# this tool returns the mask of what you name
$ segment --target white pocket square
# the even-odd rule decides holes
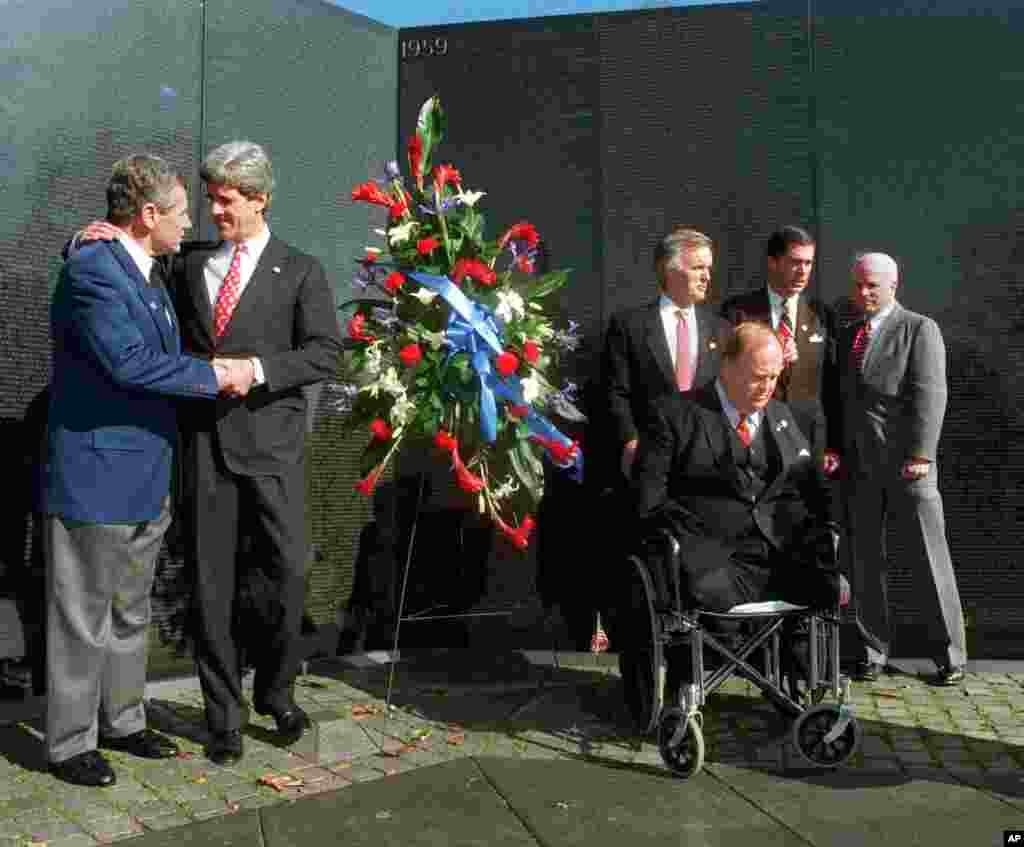
[[[811,343],[821,343],[824,341],[824,337],[817,332],[809,337],[808,341]]]
[[[798,453],[798,457],[810,457],[810,452],[805,448],[801,448]]]

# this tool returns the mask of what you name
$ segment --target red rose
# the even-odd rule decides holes
[[[449,452],[457,449],[458,443],[456,439],[449,433],[445,430],[441,429],[437,433],[434,440],[436,446]]]
[[[528,405],[513,404],[508,406],[507,407],[508,414],[516,418],[521,418],[527,416],[530,410]]]
[[[534,265],[529,256],[524,254],[519,256],[516,260],[516,266],[518,270],[524,273],[532,273],[534,269]]]
[[[378,465],[363,479],[358,482],[355,487],[357,491],[368,496],[372,494],[383,469],[382,465]]]
[[[527,341],[523,346],[523,355],[527,362],[531,364],[535,364],[539,358],[540,350],[539,346],[534,341]]]
[[[404,365],[411,368],[416,366],[422,361],[422,351],[418,344],[414,343],[410,343],[400,350],[399,355]]]
[[[371,250],[367,250],[365,258],[362,261],[368,264],[375,263],[379,255],[379,251]]]
[[[504,248],[509,241],[514,239],[525,241],[530,249],[534,248],[539,242],[539,235],[535,227],[531,224],[527,222],[520,222],[511,226],[499,241],[498,246],[499,250]]]
[[[370,424],[370,430],[375,439],[383,441],[387,441],[391,439],[393,431],[386,421],[380,418],[375,418]]]
[[[357,313],[347,324],[348,333],[351,338],[358,341],[373,342],[375,337],[366,333],[365,330],[366,317],[361,313]]]
[[[447,184],[460,185],[461,181],[461,177],[458,170],[454,166],[450,165],[436,165],[433,171],[435,189],[439,194]]]
[[[400,272],[394,271],[387,276],[384,282],[385,287],[392,295],[397,294],[407,279]]]
[[[420,254],[425,256],[428,255],[440,245],[440,242],[434,238],[425,238],[417,241],[417,249]]]
[[[422,141],[418,134],[414,133],[407,145],[407,150],[411,173],[415,180],[418,188],[421,192],[423,187],[422,158]]]
[[[493,285],[497,280],[495,272],[485,263],[478,259],[460,258],[456,262],[450,274],[450,278],[457,284],[461,284],[465,277],[469,276],[485,285]]]
[[[495,362],[496,368],[501,375],[507,377],[514,373],[518,368],[519,364],[519,360],[513,353],[506,351],[499,355]]]
[[[368,181],[356,186],[352,191],[351,196],[353,201],[361,201],[384,206],[391,206],[394,201],[392,197],[386,193],[382,191],[376,183],[372,181]]]

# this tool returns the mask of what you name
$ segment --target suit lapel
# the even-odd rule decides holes
[[[205,333],[208,349],[212,349],[214,345],[213,322],[213,306],[207,289],[204,270],[206,262],[219,246],[213,250],[194,250],[187,255],[185,278],[188,295],[193,302],[194,312],[198,318],[203,332]]]
[[[882,348],[883,342],[891,335],[899,331],[904,319],[902,307],[896,302],[891,312],[882,322],[876,335],[871,341],[865,357],[862,369],[862,377],[866,380],[876,362],[880,361],[880,355],[878,351]]]
[[[248,316],[258,312],[263,304],[267,302],[273,286],[280,286],[282,270],[287,258],[287,247],[282,241],[272,236],[260,257],[259,261],[246,285],[224,332],[223,338],[230,336],[233,327],[244,325]]]
[[[162,287],[151,287],[128,252],[116,241],[111,243],[112,253],[133,283],[134,290],[154,324],[166,352],[174,352],[174,337],[177,328],[170,325],[164,311],[166,300]]]
[[[761,499],[767,499],[773,496],[783,484],[788,475],[789,469],[798,458],[795,445],[791,431],[795,424],[789,415],[784,413],[781,408],[770,401],[764,412],[762,422],[766,451],[769,449],[769,441],[773,442],[778,449],[781,460],[781,467],[779,472],[764,491]]]
[[[730,423],[722,407],[714,382],[699,389],[695,397],[696,403],[706,411],[703,416],[705,436],[711,453],[724,476],[728,478],[738,494],[742,494],[745,487],[740,468],[746,463],[741,446],[736,438],[732,437]]]
[[[644,333],[653,356],[660,368],[667,383],[672,386],[676,386],[676,379],[664,326],[662,322],[659,305],[659,301],[655,301],[650,307],[645,319]]]

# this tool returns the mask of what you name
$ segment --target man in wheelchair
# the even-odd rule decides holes
[[[783,348],[773,331],[765,324],[749,322],[733,328],[723,341],[719,379],[693,391],[665,397],[640,440],[631,486],[643,558],[653,579],[656,607],[723,613],[740,604],[777,599],[821,609],[835,606],[845,586],[836,566],[832,493],[806,439],[786,405],[771,398],[783,366]],[[691,679],[688,651],[676,649],[667,652],[669,680]],[[726,644],[737,642],[739,623],[717,619],[708,626]],[[806,667],[798,632],[787,633],[791,668]],[[679,556],[666,559],[661,539],[667,531],[679,543]],[[665,573],[666,562],[678,562],[679,573]]]

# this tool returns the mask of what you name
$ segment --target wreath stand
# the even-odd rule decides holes
[[[414,551],[419,520],[422,513],[427,474],[424,469],[417,472],[419,478],[415,508],[413,513],[403,569],[403,573],[392,647],[389,657],[385,697],[385,715],[390,715],[396,662],[399,656],[399,643],[402,624],[406,622],[452,620],[470,619],[489,617],[508,617],[515,613],[515,609],[434,615],[429,613],[434,607],[409,615],[405,615],[405,604],[410,570]]]

